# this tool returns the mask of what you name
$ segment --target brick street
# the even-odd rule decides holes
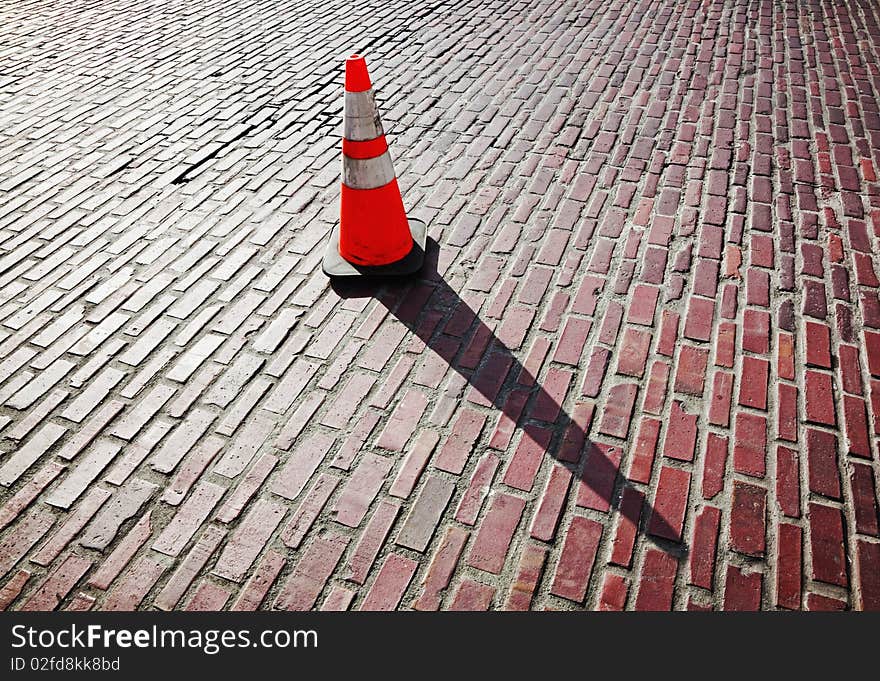
[[[880,610],[877,437],[880,433],[880,286],[876,248],[880,234],[880,6],[872,0],[676,0],[246,1],[0,0],[0,608],[19,610],[246,609]],[[429,224],[428,259],[418,278],[329,282],[320,262],[339,210],[343,61],[353,51],[366,55],[407,212]]]

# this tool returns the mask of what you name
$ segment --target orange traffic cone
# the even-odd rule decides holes
[[[421,268],[424,258],[427,226],[423,221],[407,218],[373,93],[364,58],[356,54],[346,59],[341,201],[340,222],[334,228],[323,262],[323,271],[330,276],[377,275],[401,275],[415,272]]]

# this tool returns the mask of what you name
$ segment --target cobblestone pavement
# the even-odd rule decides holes
[[[870,0],[793,2],[464,0],[456,2],[262,0],[146,1],[0,0],[0,595],[4,609],[68,609],[855,609],[880,608],[876,435],[880,434],[880,308],[875,249],[880,230],[880,7]],[[338,212],[343,58],[354,51],[366,53],[409,214],[429,221],[430,263],[419,280],[331,285],[319,269],[326,239]]]

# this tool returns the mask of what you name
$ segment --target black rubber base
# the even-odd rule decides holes
[[[339,224],[335,224],[322,264],[323,272],[331,277],[372,276],[391,276],[412,274],[419,271],[424,263],[427,232],[427,224],[423,221],[413,218],[407,218],[413,240],[413,248],[405,257],[395,262],[383,265],[373,266],[356,265],[345,260],[339,253]]]

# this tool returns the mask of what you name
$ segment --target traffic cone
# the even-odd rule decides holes
[[[362,56],[353,55],[346,60],[345,78],[344,129],[342,148],[342,179],[340,221],[334,228],[323,261],[323,271],[330,276],[383,275],[404,275],[419,271],[424,260],[427,226],[423,221],[407,217],[381,123],[365,61]]]

